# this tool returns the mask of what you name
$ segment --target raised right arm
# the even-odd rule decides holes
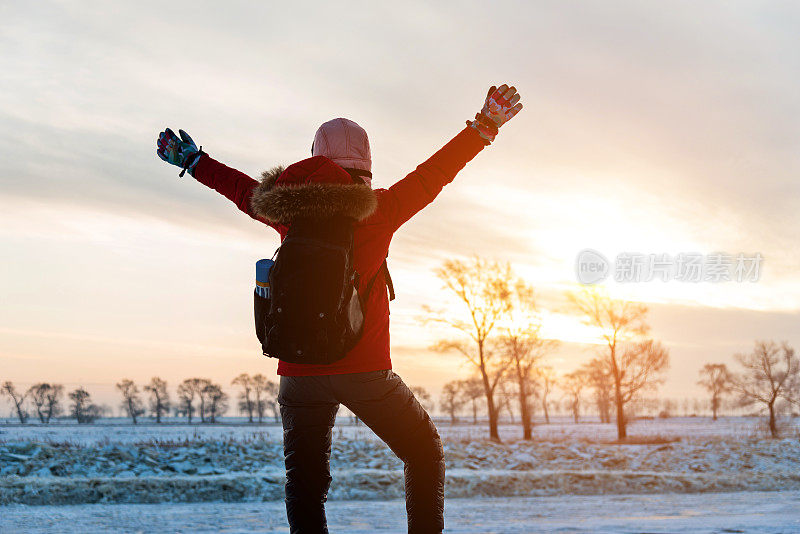
[[[379,198],[379,212],[385,216],[394,231],[415,214],[433,201],[446,184],[450,183],[461,169],[487,145],[493,141],[500,127],[517,114],[523,108],[515,87],[504,84],[499,88],[492,86],[489,90],[482,109],[476,116],[476,121],[467,121],[467,127],[415,170],[383,192]]]

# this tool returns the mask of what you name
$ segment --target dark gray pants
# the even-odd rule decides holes
[[[327,532],[324,504],[331,481],[330,462],[332,430],[339,404],[345,405],[380,437],[404,463],[408,531],[415,533],[439,533],[443,530],[444,484],[445,467],[441,440],[431,419],[399,376],[390,370],[360,373],[297,377],[281,376],[278,399],[284,432],[284,447],[286,471],[286,507],[291,533],[314,534]]]

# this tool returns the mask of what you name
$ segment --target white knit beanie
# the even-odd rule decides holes
[[[322,124],[316,132],[312,148],[312,156],[324,156],[330,159],[345,169],[354,169],[367,172],[358,175],[371,187],[371,155],[369,141],[366,131],[355,122],[344,118],[337,118]]]

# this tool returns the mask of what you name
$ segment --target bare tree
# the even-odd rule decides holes
[[[533,426],[531,410],[531,397],[533,392],[531,387],[532,373],[540,358],[546,350],[545,346],[546,342],[539,337],[539,328],[533,326],[526,330],[508,331],[500,337],[498,342],[502,347],[504,356],[507,360],[509,377],[514,379],[517,399],[519,406],[524,439],[528,440],[532,439],[532,430]]]
[[[71,415],[76,419],[79,424],[89,424],[96,420],[101,414],[101,408],[92,402],[90,394],[82,387],[80,387],[69,393],[68,396],[72,402],[71,409]]]
[[[266,406],[265,398],[264,398],[267,392],[269,380],[263,374],[257,374],[252,377],[252,383],[254,398],[254,408],[258,417],[258,424],[262,423]]]
[[[555,371],[550,367],[541,367],[536,370],[535,379],[539,386],[539,393],[542,405],[545,421],[548,425],[550,423],[548,405],[548,397],[555,383]]]
[[[267,393],[267,406],[273,414],[273,418],[275,422],[280,422],[280,414],[278,402],[279,384],[270,380],[267,385],[268,387],[266,391]],[[353,415],[358,419],[358,416]]]
[[[210,417],[210,423],[216,423],[216,418],[223,415],[227,410],[228,406],[227,402],[228,396],[222,389],[220,385],[211,383],[209,382],[204,388],[202,393],[206,398],[207,411]]]
[[[24,402],[27,396],[30,391],[23,393],[18,392],[11,381],[5,381],[0,389],[0,394],[4,394],[8,396],[15,408],[16,413],[20,423],[25,424],[29,416],[24,407]]]
[[[477,423],[478,404],[484,396],[483,382],[480,377],[476,376],[472,377],[461,381],[461,385],[460,389],[464,403],[469,403],[471,406],[473,418],[473,424]]]
[[[46,421],[49,423],[52,418],[60,415],[63,410],[61,403],[61,399],[64,389],[62,384],[51,384],[45,396],[46,398]]]
[[[198,393],[192,379],[186,379],[177,387],[178,403],[178,410],[184,413],[187,417],[189,425],[191,424],[193,415],[195,410],[194,403]]]
[[[499,391],[500,403],[502,404],[501,409],[505,409],[509,415],[511,425],[516,424],[515,415],[515,407],[518,403],[519,399],[518,384],[516,380],[509,371],[504,376],[499,385]]]
[[[450,312],[440,310],[436,311],[426,305],[422,306],[426,314],[422,320],[446,325],[467,336],[470,341],[456,340],[441,340],[432,349],[440,351],[456,350],[476,367],[481,378],[488,411],[490,439],[500,441],[498,430],[498,410],[495,404],[495,390],[508,365],[495,350],[490,350],[487,341],[498,322],[510,309],[510,283],[512,276],[510,265],[482,259],[476,256],[471,261],[447,260],[435,273],[444,283],[445,288],[455,295],[462,306],[460,316],[455,316]]]
[[[573,417],[574,423],[578,424],[580,415],[581,396],[583,391],[587,386],[589,377],[585,371],[580,369],[566,374],[560,384],[561,389],[567,394],[567,400]]]
[[[144,413],[143,405],[140,397],[138,388],[132,380],[128,379],[123,379],[122,381],[116,384],[116,388],[121,392],[123,399],[121,406],[132,420],[133,424],[137,424],[137,417]]]
[[[641,391],[654,388],[663,382],[663,378],[658,375],[668,368],[669,353],[660,343],[650,340],[633,343],[625,343],[620,346],[622,350],[619,360],[620,375],[619,382],[619,388],[621,395],[621,404],[615,402],[618,411],[624,410],[626,405],[635,398]],[[623,414],[623,422],[627,422]]]
[[[580,292],[575,292],[568,295],[573,307],[582,317],[585,323],[600,330],[606,345],[607,350],[604,356],[614,383],[614,400],[619,440],[627,437],[627,422],[624,409],[626,404],[643,388],[654,386],[660,382],[658,375],[668,367],[668,351],[653,340],[642,340],[650,330],[645,320],[649,308],[641,304],[627,301],[613,299],[593,288],[587,288]]]
[[[499,416],[503,401],[498,396],[500,384],[505,377],[507,366],[501,357],[499,346],[487,344],[481,350],[483,356],[469,362],[474,363],[479,362],[482,358],[483,364],[476,364],[479,374],[478,378],[488,419],[490,440],[500,442],[498,430]],[[434,350],[444,352],[454,350],[466,356],[472,352],[468,343],[454,341],[441,341],[430,347]]]
[[[26,394],[30,399],[36,410],[36,413],[41,423],[45,424],[49,422],[48,411],[48,394],[51,388],[50,384],[44,383],[37,383],[30,387]]]
[[[510,305],[505,317],[506,325],[500,327],[501,334],[498,341],[507,362],[509,375],[513,376],[519,406],[524,439],[531,440],[533,424],[531,410],[532,383],[534,375],[545,355],[557,348],[557,341],[543,339],[540,335],[541,323],[535,301],[535,296],[533,288],[518,278],[513,281],[509,297]]]
[[[443,387],[440,399],[440,406],[450,417],[452,425],[458,422],[457,412],[464,403],[461,392],[463,382],[458,380],[454,380],[445,384]]]
[[[199,401],[199,411],[201,423],[205,423],[207,396],[205,393],[205,388],[212,383],[209,379],[201,378],[191,378],[183,381],[179,388],[179,394],[184,402],[190,400],[192,404],[187,405],[189,421],[191,424],[191,419],[194,406],[194,401]]]
[[[262,423],[265,411],[269,408],[273,415],[275,421],[279,421],[279,412],[277,404],[278,384],[269,380],[264,376],[260,374],[256,374],[252,378],[255,410],[258,416],[258,423]]]
[[[198,390],[199,395],[198,396],[200,403],[199,409],[200,413],[201,423],[206,423],[206,416],[208,413],[208,405],[210,401],[209,394],[213,391],[208,388],[212,385],[211,379],[198,378],[194,383]]]
[[[248,422],[253,423],[253,416],[255,408],[255,404],[252,398],[253,380],[248,374],[242,373],[232,381],[232,385],[240,385],[242,389],[239,394],[240,401],[239,404],[240,410],[245,411],[248,415]]]
[[[711,396],[710,405],[712,412],[712,420],[716,422],[719,408],[721,405],[723,395],[731,390],[731,376],[725,364],[705,364],[703,368],[699,371],[700,379],[697,383],[705,388]]]
[[[600,358],[594,358],[580,368],[581,372],[585,373],[588,385],[594,390],[594,398],[601,424],[602,423],[611,423],[611,409],[614,387],[613,380],[605,360]]]
[[[156,422],[160,425],[162,415],[167,415],[169,411],[170,403],[169,395],[167,389],[167,382],[159,377],[152,377],[150,383],[144,386],[144,390],[150,394],[150,412],[156,416]]]
[[[778,431],[776,420],[776,402],[780,399],[796,404],[798,400],[795,396],[794,385],[800,378],[800,361],[792,348],[785,342],[779,345],[772,341],[757,341],[753,352],[746,354],[736,354],[735,358],[744,368],[744,373],[732,375],[731,387],[740,395],[740,401],[742,405],[762,404],[766,406],[769,416],[769,427],[772,437],[778,437]]]

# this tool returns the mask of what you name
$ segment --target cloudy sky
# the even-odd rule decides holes
[[[376,187],[389,187],[459,131],[480,107],[488,85],[510,82],[521,91],[525,108],[435,201],[395,235],[389,261],[399,297],[392,303],[393,363],[407,382],[436,390],[446,381],[471,372],[456,355],[433,354],[425,348],[447,333],[419,325],[420,305],[448,302],[432,270],[445,259],[478,254],[507,261],[538,290],[549,334],[565,342],[550,364],[566,372],[593,356],[592,345],[582,344],[578,323],[563,315],[564,291],[576,288],[575,257],[589,247],[613,259],[618,253],[762,253],[764,260],[757,283],[606,283],[611,294],[650,303],[652,332],[670,348],[672,360],[663,394],[675,397],[701,395],[694,381],[703,362],[727,362],[762,337],[800,344],[799,205],[800,181],[800,50],[797,46],[800,9],[792,2],[499,2],[373,3],[351,2],[0,2],[0,252],[0,376],[25,386],[41,380],[84,385],[103,402],[116,405],[113,383],[125,376],[141,382],[158,373],[173,384],[188,376],[207,376],[226,384],[239,372],[274,374],[275,364],[260,357],[251,317],[254,262],[273,253],[279,238],[270,229],[238,212],[230,202],[155,157],[155,137],[164,127],[183,128],[213,157],[250,175],[307,157],[316,126],[339,115],[358,121],[370,133]]]

